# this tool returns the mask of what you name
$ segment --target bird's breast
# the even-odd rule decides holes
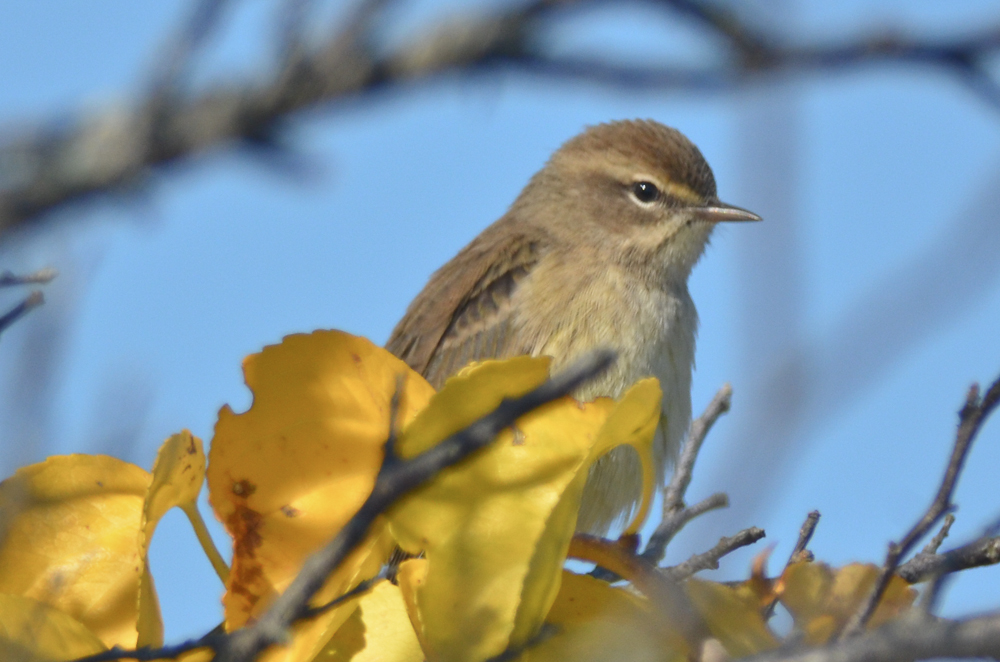
[[[545,266],[554,271],[563,264],[539,265],[523,292],[525,299],[517,308],[522,314],[516,323],[524,330],[532,354],[553,356],[555,370],[598,348],[609,348],[617,352],[617,361],[609,371],[583,388],[579,396],[585,400],[600,396],[618,397],[638,380],[650,376],[657,377],[663,390],[663,413],[666,419],[663,442],[665,457],[671,457],[685,432],[690,420],[690,392],[697,323],[697,315],[685,284],[672,287],[650,288],[645,280],[635,277],[612,265],[589,270],[576,264],[572,278],[559,273],[545,273]],[[546,287],[550,283],[561,283],[558,289]]]

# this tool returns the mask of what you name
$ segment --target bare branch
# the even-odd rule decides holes
[[[723,537],[716,546],[703,553],[694,555],[683,563],[664,569],[663,572],[671,579],[675,581],[681,581],[703,570],[718,569],[720,558],[740,548],[752,544],[766,536],[765,531],[756,527],[752,527],[743,530],[731,537]]]
[[[813,561],[812,554],[807,552],[807,547],[815,531],[817,525],[821,515],[817,509],[807,514],[807,516],[800,529],[799,536],[795,545],[785,565],[785,569],[797,562],[802,561]],[[773,615],[777,607],[778,601],[774,600],[763,609],[763,615],[765,619],[770,619]]]
[[[981,426],[1000,401],[1000,377],[989,388],[984,397],[980,400],[978,385],[973,385],[969,390],[965,404],[959,414],[960,421],[953,450],[941,484],[932,502],[924,514],[899,543],[891,543],[883,567],[865,604],[846,626],[841,638],[856,635],[865,625],[873,613],[901,559],[936,523],[940,518],[953,508],[951,498],[969,450]]]
[[[786,567],[800,560],[807,560],[800,557],[802,557],[815,531],[815,529],[821,516],[818,510],[809,512],[801,528],[797,542],[792,551],[787,562]]]
[[[657,564],[662,560],[670,540],[693,518],[715,509],[727,507],[729,503],[726,494],[717,493],[690,508],[684,508],[684,498],[692,477],[694,465],[703,443],[712,427],[719,417],[731,408],[732,388],[727,382],[719,390],[701,415],[691,423],[689,432],[681,448],[678,460],[670,481],[664,489],[663,512],[661,522],[650,538],[642,557],[650,563]]]
[[[58,274],[57,270],[50,268],[45,268],[33,273],[22,276],[16,275],[9,271],[0,273],[0,287],[30,284],[46,284],[54,279]]]
[[[714,424],[720,416],[730,410],[732,398],[732,387],[727,382],[719,389],[702,414],[692,422],[688,436],[683,445],[672,477],[664,492],[664,514],[683,508],[684,496],[692,478],[693,468],[703,442]]]
[[[944,522],[940,530],[924,548],[918,555],[931,555],[935,554],[949,534],[951,527],[954,524],[956,517],[950,513],[945,516]]]
[[[73,124],[52,122],[0,145],[0,237],[60,206],[99,194],[111,194],[140,180],[152,169],[232,143],[268,143],[279,131],[284,120],[302,110],[435,79],[452,71],[471,76],[491,74],[500,67],[555,78],[584,80],[616,87],[703,90],[732,88],[773,72],[839,70],[883,61],[952,71],[975,92],[1000,106],[998,87],[979,63],[1000,48],[1000,26],[992,26],[975,35],[941,40],[901,37],[891,33],[845,39],[841,44],[818,46],[789,46],[775,35],[756,32],[738,13],[690,0],[670,0],[666,20],[674,20],[678,11],[695,17],[732,49],[736,57],[717,65],[624,65],[611,60],[561,56],[546,51],[542,34],[556,22],[572,20],[574,8],[603,4],[624,4],[624,0],[536,0],[478,15],[460,14],[447,18],[401,46],[371,42],[368,25],[383,3],[377,0],[362,2],[346,28],[311,49],[298,38],[304,3],[289,1],[288,32],[276,71],[238,85],[219,85],[191,99],[177,94],[177,81],[221,14],[225,0],[200,0],[189,23],[165,54],[150,96],[90,116],[79,115]]]
[[[944,573],[955,572],[978,567],[1000,564],[1000,537],[983,537],[973,542],[941,554],[918,554],[914,558],[898,567],[896,573],[910,583],[922,582]]]
[[[32,292],[23,300],[13,308],[6,313],[0,316],[0,334],[2,332],[20,318],[44,302],[44,297],[41,291],[36,290]]]
[[[642,557],[649,562],[656,564],[663,559],[668,544],[679,531],[691,520],[705,513],[730,506],[728,496],[724,493],[716,493],[691,507],[676,511],[672,511],[669,515],[665,515],[650,538]]]
[[[934,658],[997,658],[1000,654],[1000,615],[996,614],[956,621],[936,618],[914,611],[908,615],[897,619],[874,631],[823,647],[792,650],[779,650],[742,659],[747,662],[905,662],[911,660]]]

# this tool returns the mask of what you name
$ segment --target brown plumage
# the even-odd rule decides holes
[[[437,387],[468,362],[528,354],[553,356],[555,369],[600,346],[618,351],[618,360],[610,372],[585,387],[577,397],[619,396],[636,380],[651,375],[659,378],[664,391],[663,418],[654,449],[661,483],[690,419],[690,384],[697,316],[686,287],[687,276],[701,254],[715,221],[759,219],[751,213],[718,202],[712,172],[697,148],[679,132],[652,121],[624,121],[594,126],[564,144],[531,180],[505,215],[485,230],[431,277],[393,332],[386,346]],[[578,524],[579,529],[603,533],[634,506],[641,480],[635,458],[625,448],[602,459],[591,472]]]

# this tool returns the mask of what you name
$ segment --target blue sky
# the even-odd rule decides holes
[[[295,168],[279,168],[245,152],[220,152],[168,169],[113,203],[94,203],[59,211],[43,231],[0,245],[0,269],[58,268],[62,276],[45,290],[50,303],[5,333],[0,344],[0,446],[4,472],[51,453],[114,452],[148,468],[162,439],[185,426],[208,441],[220,405],[249,406],[239,367],[243,357],[291,332],[337,327],[382,342],[429,274],[500,214],[552,151],[586,125],[618,118],[650,117],[681,129],[700,147],[715,170],[721,198],[765,215],[765,224],[721,228],[690,282],[702,318],[693,401],[697,412],[725,380],[735,388],[734,408],[710,437],[689,495],[693,500],[728,489],[735,503],[730,515],[709,514],[670,550],[675,562],[746,525],[766,528],[778,562],[786,556],[809,509],[824,513],[811,548],[830,563],[881,559],[887,540],[900,537],[931,498],[944,466],[962,396],[971,381],[987,382],[1000,374],[1000,274],[990,258],[1000,238],[1000,114],[942,70],[879,66],[776,80],[727,92],[630,92],[509,73],[471,80],[452,78],[297,117],[286,136],[299,157]],[[183,2],[8,0],[0,5],[0,125],[9,130],[34,117],[52,118],[125,101],[146,79],[159,45],[188,10]],[[888,27],[923,34],[957,34],[995,19],[1000,2],[827,2],[782,0],[745,5],[778,30],[797,39],[826,39]],[[580,16],[552,36],[561,50],[601,52],[634,62],[664,56],[697,62],[717,55],[714,43],[688,24],[666,25],[659,14],[638,6],[621,17],[603,9]],[[202,632],[219,622],[219,585],[178,513],[162,523],[151,556],[170,640]],[[197,68],[196,85],[244,75],[268,59],[274,3],[248,0],[236,6]],[[950,542],[959,545],[1000,513],[994,474],[1000,462],[1000,422],[992,423],[977,442],[957,494],[959,519]],[[768,376],[788,356],[800,356],[813,381],[796,424],[784,428],[761,413],[784,403],[763,402]],[[952,586],[944,608],[954,615],[994,605],[1000,569],[969,571]],[[402,12],[400,33],[466,4],[427,1]],[[773,274],[761,268],[761,258],[781,240],[791,247]],[[750,551],[723,566],[727,578],[745,573]],[[766,444],[781,431],[794,445],[780,456]],[[313,27],[319,33],[337,12],[326,5]],[[40,375],[43,387],[24,386]],[[800,392],[785,383],[784,397]]]

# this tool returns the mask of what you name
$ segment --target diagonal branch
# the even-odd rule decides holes
[[[989,388],[984,396],[980,399],[978,385],[973,385],[969,390],[965,404],[959,414],[960,420],[952,453],[942,481],[932,502],[918,522],[914,524],[899,543],[891,543],[883,567],[869,596],[862,608],[854,615],[845,628],[841,638],[857,635],[869,620],[873,613],[900,561],[912,548],[953,506],[951,498],[972,443],[984,422],[1000,402],[1000,377]]]
[[[670,481],[664,489],[663,514],[660,523],[651,536],[642,556],[646,561],[655,564],[660,562],[670,541],[690,520],[706,512],[729,506],[728,497],[722,493],[717,493],[690,507],[684,507],[684,497],[692,478],[694,465],[703,443],[708,433],[721,415],[729,411],[731,406],[732,388],[728,383],[722,386],[701,415],[692,422],[688,435],[682,446],[677,463]]]
[[[741,531],[730,537],[724,537],[712,548],[703,553],[694,555],[686,561],[678,565],[663,569],[663,573],[674,581],[681,581],[703,570],[718,569],[720,558],[740,548],[753,544],[766,536],[765,530],[755,527],[751,527]]]
[[[24,299],[10,310],[0,316],[0,333],[26,314],[44,302],[44,297],[41,291],[36,290],[32,292]]]
[[[1000,108],[1000,87],[985,71],[981,62],[1000,49],[1000,25],[987,27],[975,35],[940,39],[901,36],[891,33],[848,37],[832,45],[789,45],[778,35],[750,28],[755,22],[721,6],[690,0],[671,0],[657,4],[665,8],[664,21],[675,21],[680,14],[693,17],[735,54],[717,64],[691,66],[665,61],[645,65],[625,64],[610,58],[559,55],[545,45],[551,27],[573,21],[577,9],[599,5],[627,6],[626,0],[531,0],[486,12],[454,14],[400,45],[376,38],[373,23],[384,14],[381,1],[365,0],[343,30],[334,31],[327,40],[311,47],[298,38],[296,12],[305,12],[300,3],[290,3],[289,35],[274,67],[257,78],[234,84],[218,84],[196,95],[184,97],[176,85],[201,43],[217,24],[226,1],[200,0],[187,27],[165,52],[151,91],[128,104],[89,114],[79,113],[70,123],[54,121],[0,141],[0,240],[13,229],[35,222],[54,209],[101,194],[111,194],[142,181],[150,171],[234,143],[272,145],[285,122],[300,111],[371,96],[391,87],[402,88],[439,79],[442,75],[484,76],[506,69],[553,78],[589,81],[603,86],[704,91],[730,89],[758,80],[762,74],[846,70],[869,64],[894,62],[915,67],[935,67],[954,74],[970,88]]]
[[[503,400],[495,410],[416,457],[406,460],[387,454],[370,495],[355,514],[326,546],[308,558],[292,583],[253,624],[230,633],[212,632],[199,639],[164,649],[144,649],[140,651],[115,650],[80,659],[75,662],[102,662],[126,658],[149,660],[171,657],[199,648],[210,648],[215,651],[214,662],[241,662],[252,660],[266,649],[285,640],[292,623],[315,614],[308,604],[329,575],[364,538],[375,519],[402,496],[423,484],[441,471],[491,443],[499,433],[527,413],[576,390],[583,384],[604,372],[615,361],[614,353],[607,351],[598,351],[580,360],[527,394],[517,398]]]
[[[997,658],[1000,654],[1000,614],[992,614],[976,618],[957,620],[938,619],[913,611],[909,616],[899,618],[876,630],[822,647],[788,650],[784,649],[744,658],[744,662],[907,662],[913,660],[936,658]]]

